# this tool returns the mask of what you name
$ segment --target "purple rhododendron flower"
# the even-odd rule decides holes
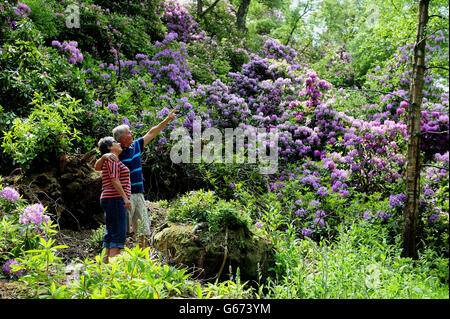
[[[301,232],[302,235],[305,236],[310,237],[312,233],[312,230],[309,228],[303,228]]]
[[[9,260],[3,265],[2,270],[6,275],[14,275],[19,276],[23,274],[23,270],[22,269],[14,271],[11,266],[14,265],[19,265],[21,264],[17,261],[13,259],[11,260]]]
[[[391,195],[389,198],[389,203],[391,208],[395,208],[395,207],[403,205],[405,200],[406,200],[406,195],[402,194],[397,194],[399,195]]]
[[[160,144],[158,145],[162,145],[166,143],[167,143],[167,138],[165,137],[161,137],[158,142]]]
[[[0,192],[0,196],[4,197],[6,199],[16,201],[19,199],[19,193],[14,189],[10,187],[6,187]]]
[[[125,124],[126,125],[131,126],[131,124],[128,118],[127,117],[123,117],[121,121],[121,124]]]
[[[113,104],[109,104],[108,107],[108,109],[111,111],[117,111],[118,109],[118,108],[117,104],[111,103]]]
[[[432,214],[428,219],[428,223],[431,224],[436,221],[439,220],[439,216],[435,214]]]
[[[408,106],[408,102],[407,101],[404,101],[400,102],[400,107],[403,108],[407,108]]]
[[[391,217],[391,213],[382,211],[381,210],[377,212],[377,217],[381,219],[386,220]]]
[[[310,205],[311,206],[316,207],[320,206],[320,202],[316,200],[311,200]]]
[[[298,216],[301,216],[305,214],[305,210],[303,209],[298,209],[296,213]]]
[[[426,197],[429,197],[434,196],[434,191],[431,189],[426,189],[424,193],[425,198]]]
[[[41,204],[35,204],[27,207],[25,209],[22,214],[21,214],[19,219],[19,223],[24,224],[28,224],[32,223],[38,225],[42,223],[46,223],[50,221],[50,217],[44,214],[43,215],[44,210],[44,206]]]
[[[325,217],[326,215],[324,211],[322,210],[320,210],[316,212],[315,215],[317,217]]]
[[[326,188],[327,187],[323,187],[323,186],[319,188],[317,192],[320,196],[328,196],[328,192]]]
[[[371,211],[367,210],[366,210],[363,215],[363,217],[366,221],[367,220],[371,217],[373,213]]]
[[[323,227],[324,225],[324,219],[320,218],[316,218],[314,221],[314,223],[318,225],[319,227]]]

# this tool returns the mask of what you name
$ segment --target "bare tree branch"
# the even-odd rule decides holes
[[[448,129],[447,131],[435,131],[421,132],[422,135],[427,134],[442,134],[449,133]]]
[[[428,164],[424,164],[421,166],[432,167],[445,170],[449,171],[449,169],[445,167],[439,166]]]
[[[438,18],[446,20],[447,18],[444,17],[440,15],[434,14],[436,15],[430,15],[429,18],[438,17]]]
[[[449,71],[449,68],[448,67],[438,66],[429,66],[425,68],[426,70],[431,69],[441,69]]]
[[[200,14],[199,18],[203,18],[206,14],[214,8],[220,0],[216,0],[213,4]]]

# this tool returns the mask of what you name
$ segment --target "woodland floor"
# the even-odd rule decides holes
[[[64,245],[69,247],[59,250],[57,254],[65,265],[75,262],[83,262],[87,257],[94,259],[96,255],[100,253],[100,248],[96,250],[92,248],[88,245],[89,239],[93,236],[94,230],[92,229],[79,230],[59,229],[57,234],[53,237],[56,241],[55,245]],[[0,278],[0,299],[23,299],[25,298],[22,293],[26,290],[25,284],[17,280],[12,279]],[[153,213],[148,214],[151,220],[151,228],[152,236],[162,228],[165,227],[165,210],[151,203],[147,203],[148,207]],[[136,244],[135,240],[131,236],[127,236],[126,247],[133,248]],[[150,249],[152,250],[151,254],[153,255],[157,254],[157,250]],[[160,260],[164,262],[164,257]],[[69,272],[66,276],[70,276]]]

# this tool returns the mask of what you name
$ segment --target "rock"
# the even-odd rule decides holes
[[[4,183],[14,186],[29,202],[34,203],[40,202],[45,206],[50,214],[58,223],[63,228],[74,229],[78,230],[83,229],[97,228],[104,220],[104,215],[99,203],[99,199],[101,194],[101,172],[94,171],[93,166],[96,152],[94,150],[85,154],[68,155],[60,156],[58,166],[41,172],[30,172],[25,175],[12,176],[4,179]]]
[[[162,253],[169,264],[176,265],[186,266],[193,269],[195,274],[204,279],[211,280],[215,280],[218,276],[220,280],[229,279],[229,271],[230,265],[234,276],[239,266],[241,280],[251,280],[258,281],[259,275],[264,279],[269,275],[269,269],[274,266],[274,254],[271,242],[258,236],[250,231],[241,228],[234,230],[223,230],[218,233],[213,234],[209,233],[208,229],[198,229],[194,232],[195,225],[175,224],[170,223],[167,227],[158,232],[154,237],[154,247]],[[261,273],[258,275],[258,266]]]

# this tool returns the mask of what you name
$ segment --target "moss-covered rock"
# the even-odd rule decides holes
[[[5,184],[13,185],[22,194],[24,198],[34,203],[39,202],[46,206],[48,211],[58,222],[61,227],[78,230],[83,229],[97,228],[99,224],[103,223],[104,217],[99,202],[102,189],[101,182],[101,172],[94,171],[93,166],[95,159],[96,151],[94,150],[88,153],[79,155],[61,155],[58,163],[53,168],[38,172],[31,172],[26,175],[17,175],[8,177],[3,180]]]
[[[244,228],[234,229],[225,229],[213,233],[204,228],[198,228],[199,225],[179,224],[169,224],[154,236],[154,247],[163,253],[170,264],[190,267],[201,278],[214,281],[218,276],[220,280],[228,279],[230,266],[233,272],[239,267],[241,280],[257,280],[260,275],[263,279],[268,276],[269,270],[274,264],[274,256],[272,243]]]

